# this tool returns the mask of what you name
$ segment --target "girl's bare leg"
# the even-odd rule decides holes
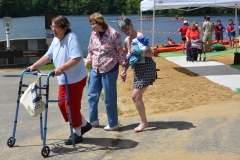
[[[134,128],[135,133],[136,132],[140,132],[144,129],[148,127],[148,124],[146,116],[144,102],[143,104],[142,97],[144,92],[146,91],[147,87],[146,88],[138,89],[134,89],[133,93],[132,94],[132,98],[137,109],[140,116],[140,123],[138,127]]]
[[[231,37],[232,39],[232,48],[234,48],[234,41],[235,37]]]
[[[182,47],[183,55],[185,53],[184,49],[185,45],[186,45],[184,41],[182,43]]]

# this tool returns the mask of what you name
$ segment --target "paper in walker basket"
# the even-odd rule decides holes
[[[38,93],[37,82],[41,75],[40,75],[35,82],[31,83],[26,90],[22,95],[20,99],[20,102],[26,109],[32,117],[36,117],[37,116],[44,111],[45,107],[45,103],[43,102],[41,97]]]

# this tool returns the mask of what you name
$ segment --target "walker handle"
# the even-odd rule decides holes
[[[24,71],[26,72],[30,72],[30,68],[28,68]],[[36,71],[36,70],[35,68],[32,72]]]
[[[54,77],[55,75],[55,71],[53,71],[49,73],[49,77],[50,76]]]

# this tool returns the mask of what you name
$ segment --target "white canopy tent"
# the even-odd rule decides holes
[[[189,11],[195,9],[206,7],[220,7],[235,8],[235,23],[238,27],[237,16],[237,9],[240,4],[240,0],[143,0],[140,5],[141,15],[141,20],[142,18],[142,12],[144,11],[153,10],[153,23],[152,42],[152,49],[154,46],[154,39],[155,19],[155,10],[172,9],[182,9],[187,7],[189,8],[184,10],[187,11]],[[238,37],[238,28],[236,31],[236,37]],[[142,29],[142,21],[139,22],[141,23],[140,25],[141,31]]]

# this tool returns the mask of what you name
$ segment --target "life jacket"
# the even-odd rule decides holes
[[[227,30],[229,32],[233,31],[234,29],[234,25],[232,24],[230,25],[228,25]]]
[[[188,29],[188,26],[187,25],[183,25],[181,29],[181,33],[182,37],[186,37],[186,33]]]
[[[223,32],[223,29],[222,24],[219,25],[218,24],[214,25],[215,36],[216,35],[218,37],[220,37],[222,32]]]
[[[175,44],[175,43],[172,39],[168,41],[168,44],[171,45]]]

